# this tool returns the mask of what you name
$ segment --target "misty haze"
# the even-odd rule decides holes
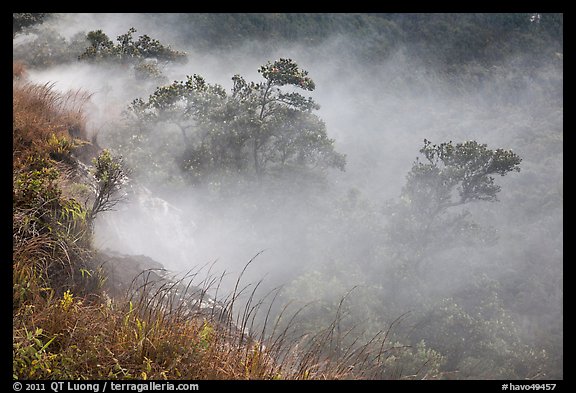
[[[285,379],[563,379],[563,14],[263,14],[14,14],[13,46],[14,64],[14,378]],[[99,324],[110,355],[68,325],[83,318],[83,312],[108,316],[90,323]],[[35,344],[26,332],[34,332],[44,347],[34,369],[28,354]],[[106,329],[106,319],[124,327]]]

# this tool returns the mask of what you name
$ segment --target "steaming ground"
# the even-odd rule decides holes
[[[474,217],[491,225],[501,234],[506,234],[511,219],[517,220],[521,214],[514,205],[514,199],[506,196],[527,176],[537,176],[542,193],[549,187],[557,187],[562,185],[561,159],[549,163],[557,170],[547,176],[531,173],[531,145],[522,146],[514,142],[520,134],[535,127],[540,120],[535,113],[542,103],[531,98],[534,94],[529,83],[523,91],[497,92],[498,79],[484,81],[481,90],[470,86],[453,88],[438,76],[428,75],[418,62],[407,58],[400,52],[388,62],[380,66],[366,69],[359,65],[345,67],[324,62],[314,63],[305,49],[290,48],[288,56],[301,61],[302,67],[308,70],[318,87],[313,96],[321,106],[319,115],[326,121],[330,136],[336,140],[336,150],[348,155],[346,173],[331,172],[327,188],[319,192],[329,201],[339,198],[351,189],[357,189],[363,198],[374,204],[383,204],[386,200],[397,198],[424,138],[434,142],[476,140],[487,143],[490,148],[510,148],[525,158],[521,174],[496,179],[503,189],[500,203],[471,206],[479,213]],[[296,195],[282,196],[267,194],[239,195],[236,201],[226,201],[221,205],[202,194],[202,189],[180,189],[178,193],[157,191],[185,213],[179,223],[182,233],[192,233],[193,250],[183,258],[172,255],[169,249],[181,250],[183,245],[172,244],[180,237],[164,236],[158,243],[174,246],[141,248],[142,252],[152,254],[172,269],[185,270],[192,259],[194,264],[218,259],[218,265],[228,271],[239,271],[248,260],[262,250],[266,250],[251,267],[257,270],[252,277],[287,278],[286,271],[297,272],[311,267],[311,248],[325,249],[325,245],[309,244],[299,236],[299,227],[308,228],[319,222],[328,211],[306,211],[306,200],[311,194],[303,192],[301,200]],[[230,70],[222,70],[218,78],[205,78],[228,87],[228,78],[235,73],[246,75],[263,63],[263,59],[255,59],[243,70],[230,66]],[[525,239],[519,238],[498,244],[499,254],[526,247]],[[559,251],[556,239],[546,237],[540,241],[541,247]],[[557,128],[551,132],[561,133],[562,114],[551,114]],[[527,221],[525,230],[513,229],[529,237],[534,223]],[[185,67],[203,76],[202,67],[190,63]],[[145,234],[143,244],[156,244]],[[147,225],[139,225],[126,232],[141,230]],[[552,228],[561,228],[561,223],[550,223]],[[202,56],[209,65],[217,62]],[[558,154],[561,144],[561,139],[555,149]],[[268,56],[275,59],[281,51]],[[509,103],[512,97],[521,103]],[[330,235],[323,240],[330,245]],[[127,221],[117,216],[119,223]],[[139,247],[131,246],[133,253]],[[469,261],[474,255],[465,255]],[[232,64],[226,60],[220,64]]]
[[[451,85],[429,71],[416,59],[410,59],[400,51],[385,63],[370,67],[347,60],[335,60],[347,45],[339,39],[324,46],[320,58],[317,52],[297,47],[276,50],[253,58],[247,57],[245,48],[239,48],[237,53],[229,53],[223,58],[189,51],[189,63],[169,69],[168,80],[182,80],[193,72],[202,75],[209,83],[219,83],[229,89],[231,76],[237,73],[246,76],[246,80],[258,80],[257,68],[266,61],[280,57],[292,57],[316,82],[317,90],[311,94],[321,106],[319,114],[326,122],[330,136],[336,140],[336,150],[347,154],[347,169],[345,173],[332,173],[330,179],[342,189],[356,188],[373,203],[397,197],[424,138],[437,142],[450,140],[459,141],[475,139],[494,147],[512,148],[525,158],[518,146],[510,145],[512,139],[525,127],[533,127],[532,112],[538,108],[539,102],[527,102],[517,106],[493,104],[509,100],[511,95],[523,97],[533,94],[529,85],[524,91],[505,92],[497,91],[499,80],[486,80],[480,89],[465,86]],[[153,91],[154,86],[137,86],[126,82],[125,70],[112,70],[87,64],[72,64],[43,71],[30,73],[32,80],[40,82],[56,81],[56,87],[63,90],[81,88],[93,93],[93,106],[89,116],[95,133],[117,132],[106,128],[109,115],[118,116],[132,98],[145,97]],[[223,222],[224,228],[213,228],[215,239],[202,228],[196,236],[204,238],[203,242],[191,241],[201,248],[203,243],[208,250],[199,252],[200,259],[219,259],[226,267],[242,264],[259,251],[272,246],[264,242],[253,245],[251,249],[243,250],[243,241],[234,241],[247,230],[231,222]],[[148,250],[144,244],[155,244],[148,240],[127,242],[125,251],[148,253],[155,254],[172,269],[186,269],[187,260],[163,252]],[[182,190],[184,197],[169,195],[178,204],[192,204],[198,190]],[[109,19],[103,26],[101,20],[94,21],[92,25],[120,33],[128,28],[113,27]],[[187,218],[195,227],[206,228],[206,224]],[[153,30],[149,34],[162,37],[161,31]],[[226,245],[218,238],[225,233]],[[152,213],[150,218],[154,221],[160,219]],[[184,221],[182,231],[189,231]],[[133,238],[135,229],[127,230]],[[305,262],[289,261],[291,265]],[[274,272],[274,268],[270,267],[266,273]],[[186,205],[177,208],[189,210]],[[118,218],[119,224],[127,220]],[[230,258],[237,260],[226,262]]]
[[[188,48],[174,45],[174,49],[189,51],[189,63],[168,68],[165,72],[169,81],[182,80],[188,75],[200,74],[210,83],[219,83],[228,89],[235,73],[249,80],[259,81],[258,66],[280,57],[290,57],[308,72],[318,88],[311,95],[322,106],[318,114],[326,122],[329,136],[336,140],[336,150],[347,155],[347,172],[330,172],[327,182],[304,186],[292,183],[277,184],[275,189],[246,191],[232,199],[222,200],[199,187],[165,187],[138,193],[117,211],[104,214],[96,226],[96,242],[102,247],[125,253],[149,255],[172,270],[182,272],[215,260],[214,275],[230,272],[229,290],[246,263],[262,250],[246,273],[246,282],[265,278],[264,288],[274,288],[329,263],[326,254],[349,254],[351,264],[362,264],[363,238],[371,235],[368,231],[346,246],[334,241],[346,235],[349,227],[326,228],[326,217],[333,213],[337,202],[346,198],[352,190],[364,202],[376,207],[370,219],[385,222],[387,218],[382,208],[387,200],[398,198],[406,176],[425,138],[435,142],[476,140],[493,148],[512,149],[523,158],[520,173],[497,179],[502,188],[499,203],[474,205],[469,208],[479,224],[488,225],[499,240],[484,247],[460,247],[440,255],[434,272],[430,275],[427,290],[448,295],[469,285],[477,272],[486,272],[506,280],[532,280],[529,274],[543,270],[536,265],[545,262],[553,273],[560,271],[563,257],[562,204],[562,113],[549,111],[550,96],[541,94],[552,83],[560,82],[551,99],[561,100],[561,75],[555,74],[554,68],[546,66],[514,84],[509,80],[504,67],[496,68],[472,82],[446,78],[425,67],[418,59],[410,58],[402,48],[380,65],[357,64],[347,53],[352,44],[339,37],[314,48],[295,46],[284,48],[259,47],[255,43],[221,54],[198,53]],[[86,64],[71,64],[42,71],[30,70],[30,79],[39,82],[57,81],[57,89],[81,88],[94,93],[89,114],[93,131],[101,142],[118,130],[110,127],[125,106],[136,97],[146,98],[155,86],[136,86],[121,70],[97,68]],[[177,37],[168,24],[159,27],[152,18],[139,19],[138,14],[120,18],[86,14],[82,28],[102,29],[112,37],[124,33],[131,26],[162,41]],[[556,293],[543,293],[538,315],[526,305],[524,333],[529,336],[535,320],[542,319],[561,325],[562,277],[552,276],[548,279],[558,283]],[[350,277],[350,288],[362,282]],[[511,58],[509,64],[521,64],[520,60]],[[69,37],[75,32],[68,24]]]

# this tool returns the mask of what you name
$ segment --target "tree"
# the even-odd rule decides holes
[[[325,123],[311,111],[319,108],[312,98],[293,91],[285,92],[281,88],[288,85],[293,88],[311,91],[315,88],[314,82],[291,59],[279,59],[273,63],[269,62],[258,70],[265,80],[261,82],[248,82],[238,74],[232,78],[233,84],[230,94],[220,85],[207,83],[200,75],[188,76],[186,81],[176,81],[170,85],[159,87],[146,101],[139,99],[133,101],[126,113],[130,126],[145,138],[168,125],[176,128],[182,136],[181,140],[172,142],[186,147],[180,159],[180,166],[197,181],[215,174],[254,174],[259,178],[273,171],[282,171],[288,168],[303,168],[307,170],[332,167],[344,170],[345,156],[334,151],[334,140],[328,137]]]
[[[161,62],[183,61],[186,57],[186,52],[176,51],[167,46],[162,45],[158,40],[151,38],[147,35],[140,36],[137,41],[134,41],[133,35],[137,30],[132,26],[126,34],[121,35],[117,37],[118,44],[114,44],[102,30],[90,31],[86,36],[90,46],[79,56],[79,60],[115,60],[121,63],[138,62],[144,59],[155,59]]]
[[[13,13],[13,37],[18,33],[24,30],[25,28],[42,23],[48,14],[44,13]]]
[[[419,150],[425,159],[424,163],[417,158],[408,174],[406,183],[401,193],[401,202],[394,207],[395,213],[392,217],[390,239],[398,250],[401,258],[418,264],[425,256],[434,240],[445,249],[446,241],[438,241],[441,236],[454,239],[455,233],[464,234],[472,230],[482,230],[474,222],[469,220],[469,212],[465,210],[450,214],[449,209],[477,201],[495,202],[501,187],[495,183],[494,175],[504,176],[511,171],[520,171],[521,158],[510,150],[499,149],[493,150],[488,149],[486,144],[470,141],[454,145],[452,141],[436,145],[425,139],[423,148]]]
[[[88,222],[92,224],[96,216],[101,212],[112,210],[124,197],[118,194],[122,187],[128,180],[128,174],[124,166],[122,158],[113,156],[110,151],[105,149],[100,155],[93,160],[94,167],[93,170],[94,181],[93,185],[94,195],[94,199],[92,203],[92,207],[88,210]]]
[[[402,192],[403,198],[417,209],[433,218],[450,207],[460,205],[474,201],[497,201],[497,194],[502,188],[495,184],[493,175],[497,174],[503,176],[512,171],[520,171],[519,165],[522,159],[510,150],[499,149],[495,150],[488,149],[486,144],[480,144],[475,141],[469,141],[455,145],[451,142],[436,145],[425,139],[424,146],[420,151],[425,157],[427,162],[420,162],[418,157],[407,177],[407,182]]]
[[[344,156],[333,151],[334,140],[327,138],[325,123],[311,112],[320,108],[311,97],[306,97],[296,92],[285,93],[279,88],[288,85],[312,92],[316,86],[306,71],[299,69],[297,64],[290,59],[280,59],[273,63],[269,62],[258,70],[266,81],[258,83],[247,83],[239,74],[232,77],[234,84],[231,98],[249,116],[245,118],[250,126],[250,147],[255,173],[261,176],[269,163],[276,164],[283,168],[290,163],[313,166],[323,164],[343,170],[345,165]]]
[[[101,30],[92,31],[87,34],[86,38],[91,45],[79,56],[79,60],[99,58],[105,58],[113,56],[114,50],[114,44],[105,33]]]

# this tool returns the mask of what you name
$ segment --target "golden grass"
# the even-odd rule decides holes
[[[291,354],[281,362],[275,359],[263,343],[255,340],[240,340],[238,330],[204,317],[175,318],[158,304],[151,308],[147,307],[145,301],[135,304],[130,301],[108,300],[104,297],[77,297],[71,292],[56,293],[50,289],[46,289],[46,295],[18,308],[14,315],[14,376],[20,379],[30,378],[85,379],[213,379],[336,379],[350,376],[336,363],[322,357],[322,352],[312,345],[307,351],[301,351],[296,344],[284,351]],[[29,332],[40,332],[32,340],[29,336]]]
[[[85,104],[90,98],[90,94],[79,90],[60,93],[54,89],[55,83],[47,83],[42,85],[34,84],[18,78],[13,80],[13,164],[18,168],[24,165],[23,160],[36,155],[45,156],[51,154],[59,154],[63,156],[71,150],[75,138],[86,139],[86,118],[82,109]]]

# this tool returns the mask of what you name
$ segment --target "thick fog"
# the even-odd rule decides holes
[[[361,63],[353,54],[354,40],[339,35],[314,46],[248,42],[232,51],[197,51],[186,45],[170,15],[153,18],[132,14],[73,14],[46,23],[46,27],[53,25],[67,38],[77,33],[101,29],[112,39],[135,26],[135,37],[145,33],[176,49],[188,52],[187,64],[170,65],[162,71],[168,81],[182,80],[195,73],[230,90],[232,76],[239,73],[248,81],[260,81],[259,66],[282,57],[293,59],[315,82],[316,90],[309,93],[321,107],[316,114],[325,121],[329,137],[335,139],[335,150],[346,155],[346,171],[330,170],[325,179],[312,184],[295,180],[259,189],[245,189],[232,197],[220,197],[207,187],[185,185],[160,179],[144,188],[136,175],[128,199],[114,211],[103,213],[96,223],[95,246],[128,254],[143,254],[154,258],[175,272],[184,272],[214,260],[214,275],[229,272],[228,291],[248,261],[261,252],[245,272],[245,282],[263,281],[264,290],[283,285],[297,292],[300,277],[337,269],[344,260],[348,267],[357,265],[359,274],[349,276],[343,286],[333,286],[334,300],[355,286],[377,285],[378,277],[360,273],[387,269],[365,265],[379,260],[372,254],[380,232],[389,221],[386,204],[397,200],[425,138],[435,143],[475,140],[492,148],[511,149],[523,159],[520,171],[495,179],[502,188],[498,202],[476,202],[466,207],[473,219],[489,233],[491,241],[444,247],[431,258],[425,281],[418,288],[419,296],[449,296],[474,284],[479,274],[486,274],[493,280],[530,281],[544,272],[551,272],[539,298],[542,302],[515,307],[517,318],[527,338],[537,340],[537,327],[545,322],[561,327],[562,321],[563,200],[562,143],[562,75],[558,75],[557,57],[520,80],[510,81],[507,68],[522,67],[525,60],[515,56],[474,80],[444,77],[401,46],[378,64]],[[111,148],[121,113],[134,98],[147,98],[158,84],[136,84],[124,69],[85,63],[72,63],[40,70],[28,69],[30,79],[39,83],[54,82],[57,89],[83,89],[93,94],[87,109],[89,132],[102,148]],[[340,221],[337,210],[344,206],[359,210],[353,221],[347,215]],[[412,291],[406,291],[405,312],[413,309],[421,297],[410,298]],[[510,293],[503,303],[521,304],[523,300]],[[392,256],[381,259],[383,265],[391,262]],[[320,287],[316,296],[327,296]],[[174,163],[174,174],[180,171]]]

